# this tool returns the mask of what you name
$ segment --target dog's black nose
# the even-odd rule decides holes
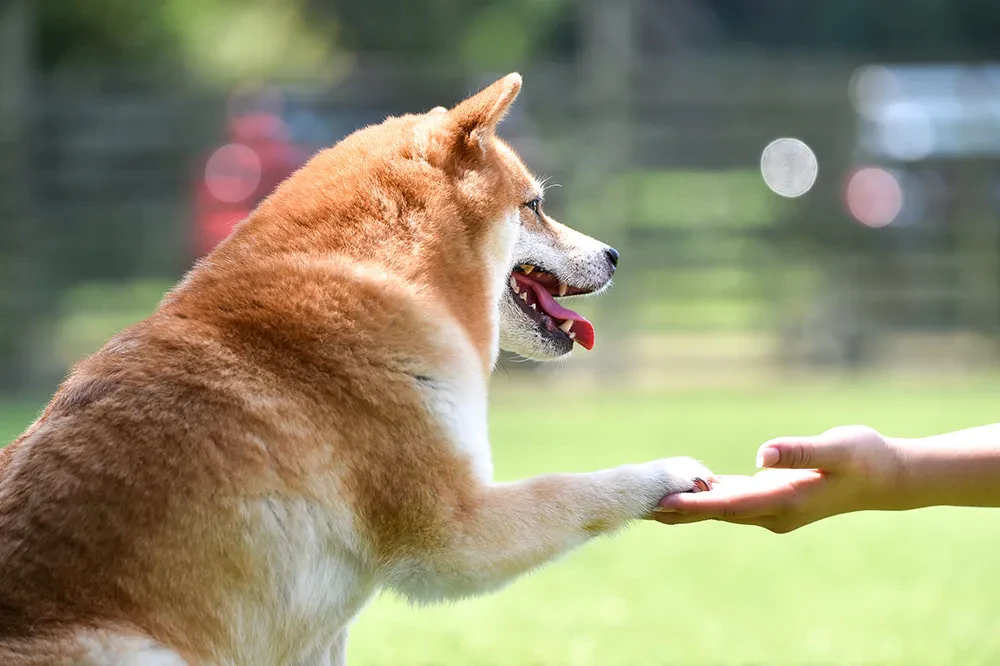
[[[610,247],[606,249],[606,253],[609,261],[612,267],[612,272],[617,267],[619,259],[619,252],[615,249]]]

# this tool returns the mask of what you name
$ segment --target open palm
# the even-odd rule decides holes
[[[896,454],[885,438],[873,429],[861,426],[848,426],[831,430],[817,437],[776,439],[761,446],[761,455],[771,467],[753,475],[720,475],[708,492],[672,495],[661,500],[660,507],[649,517],[662,523],[674,525],[712,519],[741,524],[757,525],[778,533],[785,533],[821,519],[848,512],[869,509],[893,509],[893,495],[898,468]]]

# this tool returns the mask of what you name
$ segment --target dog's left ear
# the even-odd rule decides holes
[[[455,157],[480,157],[485,149],[485,140],[491,136],[516,99],[521,88],[522,78],[518,73],[511,73],[463,101],[448,111],[440,126],[439,135],[443,148]]]

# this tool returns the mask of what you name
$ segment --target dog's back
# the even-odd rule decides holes
[[[0,559],[7,574],[0,588],[0,646],[16,637],[62,637],[70,628],[91,627],[108,635],[162,637],[194,663],[208,657],[200,646],[221,644],[236,663],[298,663],[302,650],[330,649],[331,631],[351,618],[376,588],[359,560],[358,519],[387,523],[379,533],[406,535],[407,499],[395,484],[383,484],[398,464],[414,475],[434,464],[450,472],[463,467],[433,448],[435,427],[419,394],[421,372],[430,373],[435,350],[420,344],[421,332],[441,326],[430,320],[418,322],[410,288],[335,262],[278,261],[252,271],[283,276],[281,284],[263,285],[247,298],[233,295],[228,286],[253,280],[243,265],[214,271],[207,285],[197,273],[149,320],[125,332],[75,369],[38,421],[0,456]],[[429,444],[422,454],[401,462],[385,444],[410,440]],[[312,290],[286,286],[299,280],[313,283]],[[89,643],[89,629],[73,641]]]

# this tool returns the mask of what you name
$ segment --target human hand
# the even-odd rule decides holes
[[[758,466],[766,469],[752,476],[720,476],[708,492],[671,495],[663,499],[652,517],[659,522],[673,525],[712,519],[741,524],[757,525],[777,533],[786,533],[821,519],[852,511],[907,508],[906,499],[900,495],[901,464],[899,451],[893,442],[872,429],[864,426],[845,426],[832,429],[817,437],[784,437],[767,442],[758,450]]]

